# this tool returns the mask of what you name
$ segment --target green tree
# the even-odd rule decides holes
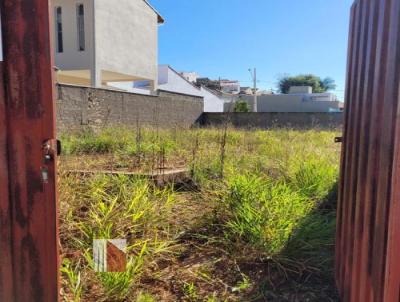
[[[249,106],[247,102],[243,100],[240,100],[236,102],[234,108],[234,112],[242,112],[247,113],[245,112],[250,112],[250,110]]]
[[[281,93],[287,94],[291,86],[311,86],[314,93],[321,93],[336,89],[335,81],[331,78],[328,77],[322,80],[320,77],[310,74],[306,74],[304,75],[300,75],[292,77],[286,76],[280,79],[279,84],[279,89]]]

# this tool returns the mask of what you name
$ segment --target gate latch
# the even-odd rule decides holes
[[[336,142],[334,143],[342,143],[343,141],[343,137],[335,137],[334,141]]]
[[[44,158],[44,162],[47,163],[54,159],[55,154],[56,155],[60,155],[62,151],[62,148],[60,140],[52,139],[48,140],[46,140],[43,144]]]
[[[58,140],[54,139],[50,139],[45,141],[42,145],[43,155],[43,162],[44,166],[41,167],[41,171],[42,179],[43,183],[46,184],[49,182],[49,167],[46,165],[55,159],[55,155],[59,155],[61,152],[61,142]]]

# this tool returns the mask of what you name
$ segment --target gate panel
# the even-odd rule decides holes
[[[3,63],[0,61],[0,301],[12,301],[13,293],[12,262],[11,233],[12,233],[11,216],[9,198],[8,182],[7,143],[7,128],[6,111],[3,81]]]
[[[394,168],[395,139],[400,133],[400,127],[396,132],[397,115],[399,96],[400,70],[400,0],[358,0],[352,5],[346,100],[346,114],[342,157],[337,226],[336,267],[336,277],[342,301],[372,301],[376,302],[387,301],[399,301],[399,278],[392,280],[391,268],[393,264],[388,260],[395,240],[388,240],[389,220],[389,213],[394,210],[395,196],[392,186],[400,176]],[[394,300],[388,300],[389,287],[388,282],[390,278],[389,284],[397,284],[397,291]],[[392,227],[392,237],[400,233],[400,229]]]
[[[1,216],[1,223],[6,225],[6,235],[10,233],[9,240],[4,239],[2,230],[1,256],[9,256],[8,251],[11,250],[11,260],[9,265],[0,269],[0,289],[7,288],[5,292],[0,291],[0,301],[58,301],[58,238],[55,172],[55,153],[52,147],[55,135],[53,84],[53,63],[50,39],[50,13],[48,0],[2,0],[0,5],[3,37],[4,63],[3,67],[5,99],[5,108],[0,107],[0,123],[6,114],[7,127],[0,130],[0,140],[2,131],[7,128],[7,143],[0,141],[0,165],[6,145],[8,149],[8,170],[9,194],[2,195],[1,210],[5,210],[5,217]],[[0,179],[2,188],[6,180]]]

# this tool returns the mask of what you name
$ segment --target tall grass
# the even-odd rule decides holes
[[[223,242],[224,246],[237,249],[235,254],[252,249],[259,258],[272,260],[281,267],[298,262],[303,270],[318,270],[330,273],[332,265],[332,251],[335,223],[334,209],[323,207],[337,181],[339,150],[332,140],[338,133],[318,130],[300,131],[287,129],[263,130],[236,130],[226,127],[222,129],[176,129],[171,130],[140,128],[135,129],[115,128],[105,129],[98,132],[88,131],[62,135],[65,154],[60,158],[61,237],[65,261],[62,271],[66,296],[72,301],[82,301],[94,296],[105,301],[159,301],[142,286],[143,278],[158,278],[157,268],[159,261],[177,261],[175,257],[184,246],[180,240],[188,226],[180,225],[184,215],[190,214],[196,225],[202,225],[202,209],[196,208],[196,200],[201,199],[202,203],[213,209],[213,220],[207,229],[222,229],[222,234],[199,234],[192,237],[211,242]],[[200,192],[176,193],[172,187],[156,188],[146,180],[124,176],[108,176],[102,175],[83,177],[68,173],[72,167],[100,170],[111,167],[116,170],[125,169],[149,170],[167,168],[187,167]],[[128,267],[126,273],[112,274],[94,274],[91,268],[91,240],[103,238],[128,238]],[[182,279],[180,299],[191,301],[224,301],[229,294],[216,292],[202,295],[201,290],[191,279]],[[256,284],[246,277],[246,290],[235,283],[230,287],[242,289],[234,293],[238,295]],[[241,259],[254,255],[242,255]]]
[[[244,240],[259,246],[268,256],[272,256],[280,252],[284,247],[291,234],[301,220],[311,212],[314,206],[313,202],[305,196],[294,190],[287,184],[283,182],[275,182],[270,180],[266,180],[249,175],[234,177],[229,189],[229,194],[226,200],[230,216],[227,222],[228,228],[232,236],[240,236]]]
[[[172,251],[173,241],[176,234],[169,232],[169,224],[167,218],[176,202],[173,191],[168,188],[159,190],[150,186],[148,182],[142,179],[134,179],[124,176],[95,176],[85,179],[79,179],[72,175],[64,174],[61,178],[61,235],[65,264],[62,271],[67,281],[67,289],[72,295],[75,301],[79,301],[86,292],[88,286],[101,285],[96,290],[104,297],[104,301],[124,301],[131,292],[134,285],[141,277],[143,273],[153,262],[157,255],[163,255],[167,257]],[[91,273],[93,267],[93,262],[91,252],[92,244],[94,239],[117,239],[115,238],[128,239],[128,263],[126,273],[98,273],[94,279]]]

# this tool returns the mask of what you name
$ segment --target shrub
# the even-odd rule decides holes
[[[240,112],[245,113],[250,112],[250,110],[249,106],[247,102],[243,100],[240,100],[236,102],[234,108],[234,112]]]

